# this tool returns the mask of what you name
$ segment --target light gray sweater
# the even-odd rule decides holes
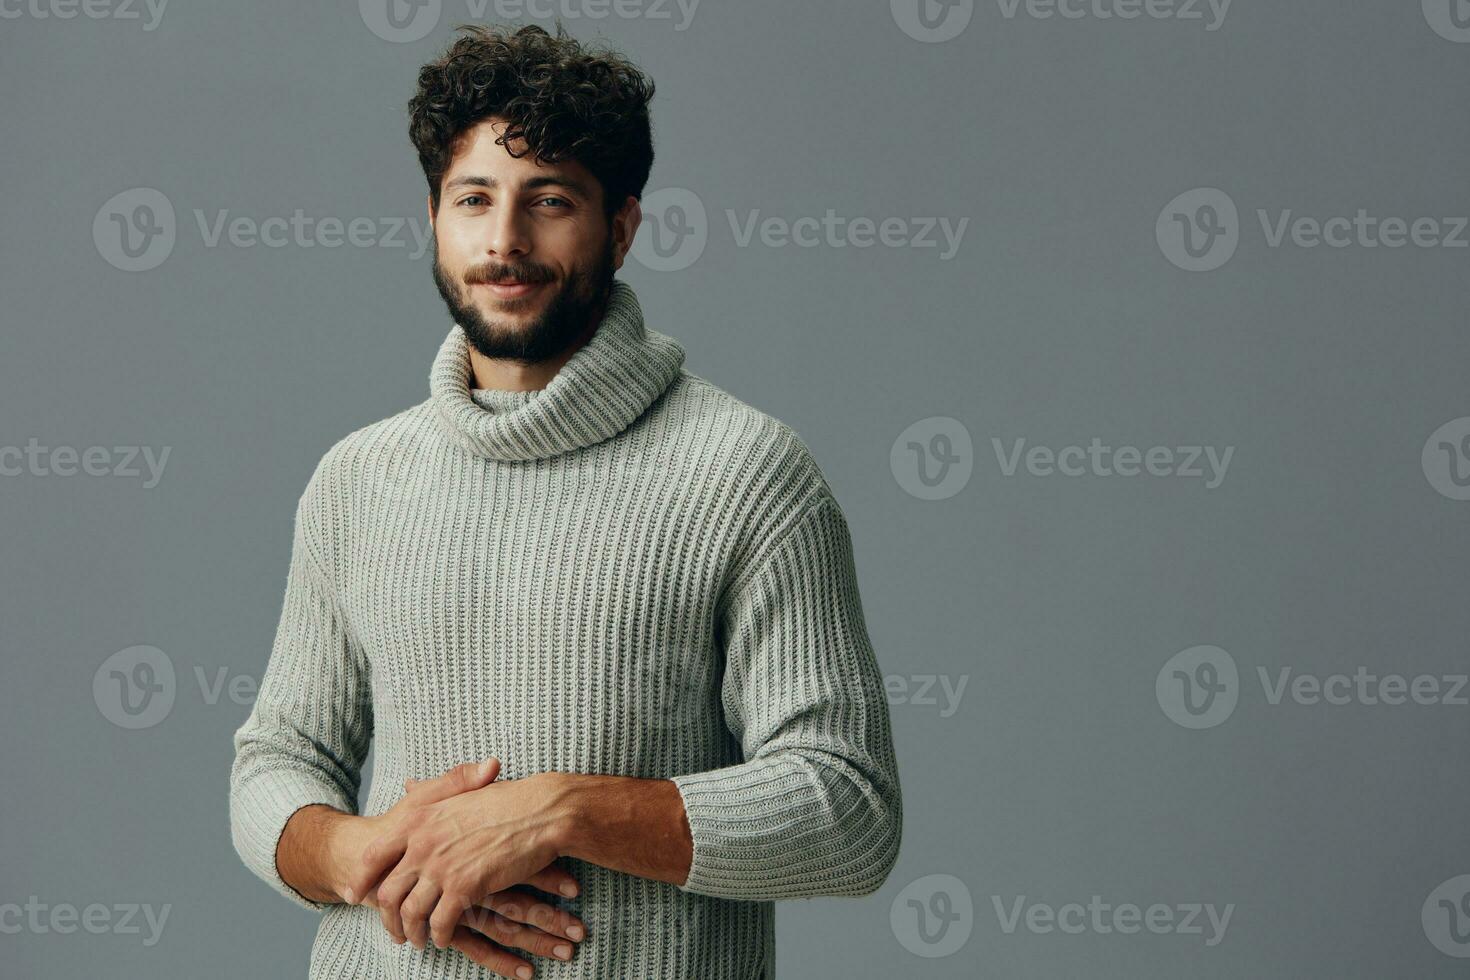
[[[646,328],[632,287],[617,279],[600,328],[542,391],[473,391],[467,339],[454,325],[433,362],[427,401],[344,437],[323,456],[299,501],[281,618],[256,703],[236,735],[229,804],[234,845],[248,868],[293,901],[324,912],[311,955],[310,978],[486,978],[492,975],[453,950],[394,945],[372,908],[310,903],[282,881],[274,865],[278,837],[297,808],[320,802],[354,814],[368,746],[376,750],[365,814],[380,814],[399,799],[404,778],[431,778],[460,763],[496,755],[505,780],[548,770],[673,779],[683,796],[694,845],[689,880],[679,887],[563,858],[583,889],[578,899],[558,901],[589,925],[571,963],[534,958],[538,978],[768,980],[774,976],[774,900],[874,892],[896,862],[903,810],[883,686],[864,622],[848,527],[828,484],[795,431],[683,369],[684,351],[672,338]]]

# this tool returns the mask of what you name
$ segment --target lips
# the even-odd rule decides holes
[[[497,283],[476,283],[490,291],[494,295],[501,298],[511,298],[529,294],[545,283],[540,282],[513,280],[509,280]]]

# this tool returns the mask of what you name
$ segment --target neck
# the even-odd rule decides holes
[[[614,279],[603,314],[585,340],[541,389],[488,389],[483,397],[471,388],[487,382],[473,377],[468,338],[457,323],[447,334],[433,362],[429,379],[434,409],[448,436],[470,455],[501,462],[547,459],[599,444],[626,430],[681,377],[684,348],[673,338],[647,328],[636,295],[629,284]]]
[[[593,312],[581,333],[562,351],[549,359],[529,363],[511,359],[488,358],[471,347],[470,358],[473,381],[475,388],[517,391],[539,390],[545,388],[577,350],[586,345],[595,333],[605,313],[606,299]]]

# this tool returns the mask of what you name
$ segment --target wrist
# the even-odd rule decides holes
[[[545,782],[547,789],[547,808],[543,828],[546,846],[556,857],[578,857],[581,833],[585,826],[585,808],[582,803],[587,777],[576,773],[549,771],[536,776]]]
[[[322,816],[323,851],[327,861],[326,885],[333,893],[337,902],[361,902],[361,896],[348,896],[347,891],[358,869],[362,853],[371,837],[372,819],[333,810]]]
[[[276,869],[280,878],[300,895],[313,902],[329,904],[343,901],[341,894],[342,875],[339,869],[344,838],[355,818],[326,804],[309,804],[298,809],[288,820],[277,842]]]
[[[692,860],[692,839],[678,786],[673,780],[556,772],[546,774],[547,795],[542,826],[555,856],[573,858],[613,870],[675,884],[685,883]]]

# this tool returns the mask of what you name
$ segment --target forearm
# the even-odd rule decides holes
[[[553,811],[559,853],[620,872],[679,885],[686,881],[691,864],[693,844],[680,793],[671,780],[567,773],[554,773],[555,785]]]
[[[298,904],[319,911],[325,907],[282,878],[276,860],[286,826],[305,805],[321,805],[345,813],[355,813],[363,763],[368,753],[373,725],[368,667],[364,653],[352,642],[328,570],[314,557],[321,550],[308,533],[323,522],[313,490],[298,507],[287,586],[272,651],[250,714],[234,735],[235,758],[231,770],[229,804],[232,841],[245,866],[279,893]]]
[[[326,903],[345,902],[340,890],[345,886],[348,869],[344,858],[353,837],[361,837],[365,818],[348,814],[329,806],[314,804],[300,808],[289,819],[279,841],[276,854],[276,869],[282,880],[311,901]]]
[[[880,886],[895,862],[901,833],[901,799],[893,766],[855,754],[851,759],[823,749],[799,747],[773,753],[733,766],[675,777],[696,846],[686,890],[721,898],[757,901],[773,901],[807,897],[869,894]]]

